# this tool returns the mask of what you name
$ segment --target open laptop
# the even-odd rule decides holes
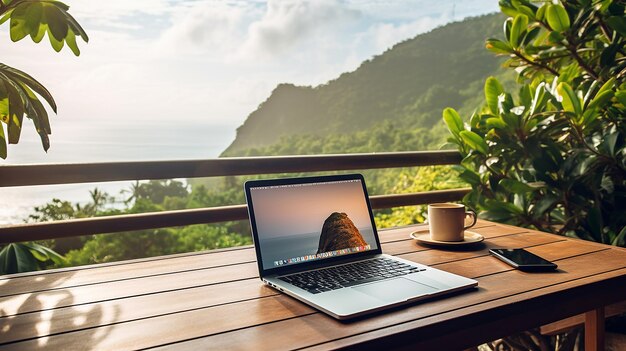
[[[477,286],[477,281],[392,256],[383,254],[371,209],[363,176],[359,174],[250,181],[245,183],[245,191],[260,277],[263,282],[338,319],[348,319],[394,306]]]

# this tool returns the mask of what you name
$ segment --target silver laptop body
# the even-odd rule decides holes
[[[260,278],[264,283],[338,319],[348,319],[392,307],[477,286],[477,281],[382,253],[381,247],[363,177],[359,174],[249,181],[244,185]]]

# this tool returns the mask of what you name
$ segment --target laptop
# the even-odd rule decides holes
[[[338,319],[349,319],[396,306],[477,286],[477,281],[382,253],[379,237],[376,228],[363,176],[359,174],[248,181],[244,185],[260,278],[266,284]]]

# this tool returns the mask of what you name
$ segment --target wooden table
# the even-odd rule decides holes
[[[485,245],[466,251],[448,251],[424,247],[407,238],[415,226],[380,231],[384,252],[479,280],[478,289],[405,307],[352,322],[339,322],[291,298],[262,285],[258,278],[253,248],[249,247],[169,256],[25,274],[0,279],[0,350],[75,349],[121,350],[150,348],[186,350],[209,349],[223,350],[230,349],[277,350],[304,348],[317,350],[338,348],[361,349],[461,349],[587,311],[588,349],[601,348],[604,306],[622,301],[626,298],[626,250],[514,227],[480,221],[474,230],[486,237]],[[489,247],[525,248],[559,264],[560,270],[553,273],[525,273],[515,270],[489,255],[487,251]]]

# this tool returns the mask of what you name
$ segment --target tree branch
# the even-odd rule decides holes
[[[581,68],[583,68],[594,80],[598,80],[599,79],[597,73],[585,62],[582,59],[578,54],[577,49],[576,47],[570,44],[566,45],[566,47],[570,52]],[[571,43],[570,38],[568,38],[568,43]]]
[[[515,56],[516,56],[524,61],[530,65],[534,66],[539,67],[548,71],[555,76],[559,77],[559,72],[550,67],[546,65],[535,62],[534,62],[523,56],[520,52],[516,51],[514,51]]]

